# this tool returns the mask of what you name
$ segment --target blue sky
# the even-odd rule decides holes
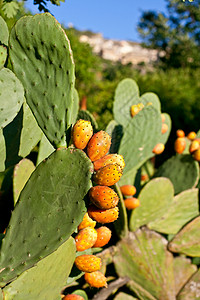
[[[166,11],[166,0],[120,0],[122,1],[114,0],[65,0],[65,4],[61,2],[61,5],[57,7],[53,5],[47,5],[51,12],[59,22],[63,24],[67,27],[69,23],[72,23],[74,27],[80,30],[89,30],[102,33],[104,37],[119,40],[123,40],[140,41],[136,28],[142,11],[149,10]],[[38,13],[37,8],[32,4],[33,0],[27,0],[27,7],[34,13]]]

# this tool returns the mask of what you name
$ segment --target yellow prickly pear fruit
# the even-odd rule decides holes
[[[79,231],[75,238],[76,247],[77,251],[83,251],[88,249],[92,247],[95,243],[97,239],[97,231],[92,227],[87,227]]]

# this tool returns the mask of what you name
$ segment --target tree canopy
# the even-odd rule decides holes
[[[153,11],[147,11],[143,12],[138,25],[138,30],[145,46],[159,50],[160,55],[160,59],[163,63],[165,65],[177,68],[180,67],[200,67],[200,0],[191,1],[171,0],[166,0],[167,8],[167,12],[165,13]]]

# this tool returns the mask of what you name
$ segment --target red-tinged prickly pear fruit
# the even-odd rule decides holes
[[[177,138],[178,137],[185,137],[185,132],[183,130],[179,129],[176,131]]]
[[[166,123],[162,123],[161,133],[163,134],[167,132],[168,130],[168,125]]]
[[[88,213],[91,218],[97,222],[104,224],[105,223],[109,223],[113,222],[118,218],[119,212],[118,207],[113,208],[105,210],[100,209],[93,205],[90,205],[88,209]]]
[[[162,112],[161,117],[162,123],[164,123],[166,118],[165,117],[165,116]]]
[[[94,173],[94,182],[99,185],[110,186],[114,185],[115,183],[119,181],[123,173],[122,169],[121,168],[118,164],[110,164],[98,170],[97,171],[95,175]]]
[[[131,185],[124,185],[120,187],[120,189],[123,195],[126,196],[131,196],[135,195],[136,191],[136,190],[135,186]]]
[[[77,257],[76,256],[75,263],[76,267],[83,272],[85,272],[89,273],[94,272],[100,270],[102,264],[101,259],[97,257],[94,255],[81,255]]]
[[[87,146],[87,154],[91,161],[95,161],[101,158],[107,154],[110,148],[111,144],[111,138],[109,134],[107,132],[103,131],[98,131],[100,132],[95,133],[90,140]]]
[[[188,140],[189,139],[190,140],[194,140],[196,137],[196,133],[193,131],[191,132],[187,135]]]
[[[165,148],[164,144],[163,143],[159,143],[153,148],[152,152],[156,154],[157,155],[161,154],[164,150]]]
[[[74,294],[69,294],[65,296],[61,299],[64,300],[84,300],[84,298],[82,296]]]
[[[199,149],[200,144],[198,140],[193,140],[190,145],[189,150],[189,151],[191,154],[195,151]]]
[[[132,105],[130,110],[131,116],[132,117],[134,117],[136,115],[144,108],[144,104],[143,103],[140,103]]]
[[[195,151],[194,151],[192,155],[195,160],[199,162],[200,162],[200,148],[198,149]]]
[[[97,231],[92,227],[87,227],[79,231],[75,238],[76,248],[77,251],[83,251],[88,249],[92,247],[95,243],[97,239]]]
[[[118,204],[119,198],[117,194],[113,189],[108,187],[109,186],[103,186],[97,185],[99,186],[95,186],[90,189],[89,194],[90,201],[99,208],[102,209],[108,209],[113,208]]]
[[[110,164],[115,164],[115,163],[119,165],[121,168],[123,170],[125,166],[125,162],[123,156],[118,154],[110,154],[106,155],[100,159],[96,161],[93,163],[94,167],[95,172],[96,171],[103,167],[104,167]]]
[[[79,224],[78,228],[79,232],[80,230],[85,228],[88,227],[93,227],[93,229],[96,225],[96,221],[92,220],[89,216],[88,213],[86,213],[83,218],[82,222]]]
[[[178,137],[175,141],[174,146],[175,152],[179,154],[183,153],[183,152],[185,149],[186,145],[186,141],[184,137]]]
[[[72,132],[72,138],[74,146],[79,149],[84,149],[87,145],[89,141],[93,134],[93,128],[90,121],[88,121],[80,119],[74,124]]]
[[[146,174],[142,174],[141,177],[141,181],[145,181],[149,179],[148,175]]]
[[[99,271],[95,271],[97,272],[87,273],[85,273],[84,278],[87,283],[92,287],[99,288],[103,287],[107,287],[107,280],[105,276]]]
[[[111,231],[108,227],[104,226],[102,226],[96,229],[97,233],[97,239],[94,245],[93,244],[93,248],[96,247],[102,247],[106,245],[110,241],[111,235]]]
[[[132,197],[130,198],[128,198],[124,200],[125,207],[129,210],[135,209],[136,208],[140,206],[140,202],[139,199]]]

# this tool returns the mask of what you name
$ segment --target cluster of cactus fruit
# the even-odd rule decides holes
[[[82,276],[90,287],[103,288],[108,286],[105,269],[107,264],[113,264],[112,276],[121,280],[125,277],[126,286],[123,295],[117,291],[118,281],[109,284],[109,288],[105,289],[107,298],[112,294],[115,299],[135,299],[159,299],[173,300],[198,299],[199,295],[200,269],[200,241],[199,228],[200,224],[199,203],[199,144],[200,132],[185,135],[180,129],[177,133],[177,139],[181,139],[181,146],[175,141],[175,150],[177,154],[166,161],[156,171],[154,163],[157,155],[162,153],[171,130],[171,120],[168,114],[162,113],[159,98],[153,93],[139,94],[139,89],[135,81],[129,78],[122,80],[116,88],[113,109],[114,119],[110,122],[105,130],[97,131],[95,122],[88,111],[80,117],[78,93],[75,88],[74,62],[69,40],[58,22],[48,13],[20,18],[9,34],[6,24],[0,16],[0,49],[0,82],[0,147],[1,151],[0,164],[1,180],[0,203],[1,246],[0,253],[0,299],[12,300],[31,299],[62,299],[88,300],[86,292],[82,290],[72,290]],[[4,66],[9,60],[12,65],[12,71]],[[31,160],[33,154],[37,153],[37,158]],[[131,296],[127,294],[129,288]]]

